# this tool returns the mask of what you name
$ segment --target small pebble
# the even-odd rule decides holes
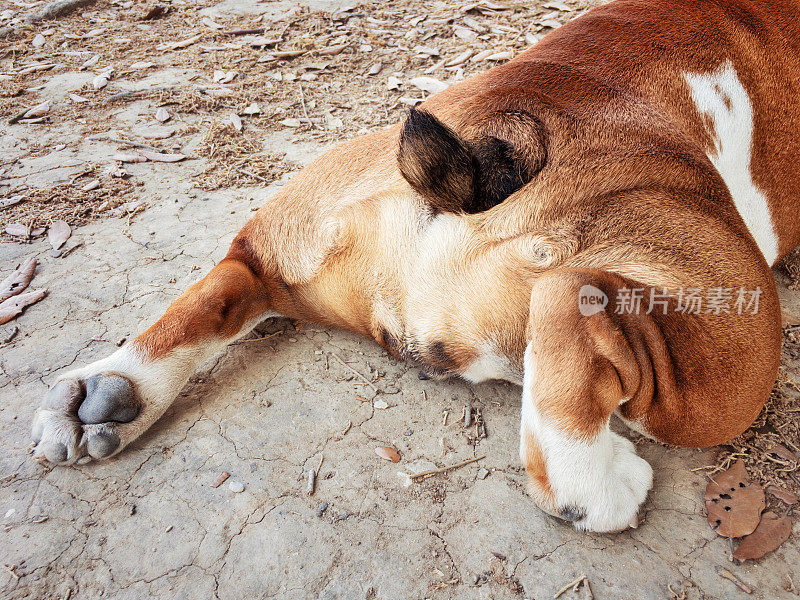
[[[373,404],[374,408],[379,409],[387,409],[389,405],[386,401],[380,399],[373,401]]]
[[[228,486],[231,492],[238,493],[243,492],[245,488],[244,484],[238,481],[233,481],[228,484]]]
[[[405,436],[409,436],[413,435],[413,431],[412,429],[408,429],[404,434]]]
[[[326,502],[321,502],[316,511],[317,518],[318,517],[322,517],[325,512],[328,508],[329,504]]]
[[[486,468],[482,468],[478,470],[477,474],[477,478],[482,480],[486,478],[488,476],[489,472]]]

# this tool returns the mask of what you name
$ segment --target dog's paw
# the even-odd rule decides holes
[[[582,481],[575,483],[572,490],[560,490],[565,501],[559,505],[561,517],[573,522],[575,529],[598,532],[615,532],[637,526],[637,517],[640,507],[644,502],[652,485],[653,473],[651,466],[643,459],[636,454],[633,444],[628,440],[616,434],[609,432],[609,450],[595,465],[595,469],[585,474]]]
[[[70,464],[85,456],[97,459],[109,458],[123,446],[124,432],[118,431],[119,425],[134,422],[141,409],[141,403],[137,396],[133,383],[125,377],[115,373],[101,372],[82,377],[78,374],[65,376],[52,387],[34,417],[32,435],[35,446],[33,452],[34,456],[56,464]]]

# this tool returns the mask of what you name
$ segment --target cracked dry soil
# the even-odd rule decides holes
[[[800,551],[797,535],[757,564],[730,564],[730,544],[710,530],[701,510],[706,479],[699,467],[715,463],[715,451],[674,449],[638,439],[638,450],[654,467],[656,480],[641,527],[616,536],[578,533],[538,511],[526,496],[517,454],[520,390],[510,385],[420,381],[414,368],[394,359],[372,343],[346,333],[279,320],[263,325],[270,339],[234,345],[205,365],[167,414],[152,429],[111,462],[48,470],[27,457],[30,418],[42,395],[61,371],[111,354],[119,340],[136,335],[161,314],[171,300],[223,256],[230,241],[249,215],[287,179],[266,186],[203,192],[193,187],[194,165],[130,164],[148,208],[134,217],[97,221],[76,229],[67,247],[76,249],[57,259],[42,238],[29,244],[0,240],[0,277],[26,256],[40,257],[35,286],[50,288],[49,296],[16,320],[21,333],[0,351],[0,515],[2,519],[0,598],[304,599],[550,598],[566,583],[585,573],[596,599],[703,598],[797,598]],[[47,126],[21,125],[0,134],[17,152],[34,141],[41,148],[66,148],[17,160],[19,180],[45,187],[114,152],[114,145],[80,136],[64,121]],[[327,142],[294,138],[289,131],[265,133],[265,147],[302,166],[321,153]],[[406,488],[397,474],[411,463],[428,469],[483,454],[486,459]],[[467,402],[483,411],[488,437],[474,444],[457,418]],[[130,126],[153,111],[154,103],[141,99],[112,111],[112,127]],[[356,397],[373,394],[332,353],[360,372],[377,377],[387,409],[378,409]],[[398,465],[378,459],[372,450],[381,444],[396,447],[404,459]],[[239,494],[210,484],[222,470],[246,488]],[[721,565],[755,589],[750,597],[716,573]],[[324,457],[314,496],[306,495],[306,472],[315,466]],[[782,302],[799,315],[800,293],[781,285]],[[219,9],[230,18],[258,4],[222,2]],[[798,361],[785,355],[786,376],[798,378]],[[276,11],[291,3],[262,3]],[[442,411],[450,409],[449,423],[442,425]],[[331,2],[311,5],[332,11]],[[562,598],[582,597],[569,591]]]

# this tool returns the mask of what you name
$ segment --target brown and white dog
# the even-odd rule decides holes
[[[61,376],[36,414],[33,430],[36,456],[57,464],[112,456],[147,429],[168,407],[199,363],[267,318],[277,314],[358,332],[438,375],[458,375],[472,382],[496,378],[523,384],[520,452],[535,500],[544,510],[570,520],[580,529],[607,531],[623,529],[634,518],[651,485],[652,470],[628,441],[608,429],[614,412],[636,430],[668,444],[701,447],[721,443],[744,431],[759,413],[774,383],[780,355],[780,309],[770,267],[800,241],[800,146],[800,4],[762,0],[617,0],[575,19],[514,60],[457,84],[427,100],[400,125],[338,145],[299,174],[262,208],[235,239],[226,258],[174,302],[158,322],[109,357]]]

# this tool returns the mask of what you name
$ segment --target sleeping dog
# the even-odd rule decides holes
[[[651,486],[652,470],[627,440],[608,429],[612,413],[637,431],[667,444],[701,447],[722,443],[745,430],[759,413],[774,383],[781,353],[780,309],[770,267],[800,242],[800,178],[791,175],[800,163],[800,6],[756,0],[616,0],[573,20],[515,59],[451,87],[425,101],[399,125],[342,143],[304,169],[263,207],[235,238],[225,259],[175,301],[152,327],[105,359],[62,375],[37,412],[33,426],[34,456],[57,464],[112,457],[149,427],[165,411],[200,363],[268,317],[280,315],[362,333],[395,354],[415,361],[434,377],[459,376],[473,382],[499,378],[522,384],[520,456],[528,475],[530,493],[541,508],[586,530],[616,531],[632,523]]]

